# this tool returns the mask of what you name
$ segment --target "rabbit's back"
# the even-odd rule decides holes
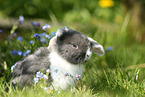
[[[14,85],[18,84],[18,86],[22,87],[27,84],[27,85],[31,85],[33,82],[34,75],[37,73],[35,72],[42,71],[45,69],[50,68],[50,62],[48,58],[48,57],[50,53],[47,47],[40,47],[34,54],[30,55],[23,60],[16,63],[16,65],[13,71],[10,75],[9,80],[8,78],[8,83],[11,79],[12,80],[12,84]]]

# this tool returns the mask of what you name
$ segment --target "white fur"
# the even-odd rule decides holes
[[[55,50],[54,51],[56,50],[56,46],[57,36],[56,36],[52,38],[49,43],[48,49],[51,51]]]
[[[77,64],[72,64],[66,61],[65,59],[61,58],[61,56],[59,56],[57,52],[54,51],[50,53],[49,58],[51,63],[50,70],[53,72],[51,72],[53,80],[52,87],[56,88],[54,89],[56,90],[60,89],[58,88],[65,90],[66,90],[71,86],[75,86],[75,83],[73,79],[69,76],[65,76],[65,73],[71,74],[74,78],[76,75],[76,74],[80,75],[82,78],[83,74],[83,64],[79,64],[75,65]],[[56,68],[58,71],[59,72],[55,72]]]
[[[62,35],[63,31],[59,29],[58,29],[56,33],[56,36],[60,37]]]
[[[86,61],[90,59],[92,55],[92,52],[90,47],[89,46],[86,52],[85,59]]]
[[[57,48],[56,50],[57,46],[56,43],[57,37],[58,37],[62,34],[61,30],[58,30],[55,37],[53,37],[50,41],[48,48],[51,52],[49,56],[49,57],[51,64],[50,68],[52,77],[53,79],[52,86],[49,88],[53,88],[53,86],[55,90],[61,89],[66,90],[71,87],[76,85],[73,79],[69,76],[65,76],[65,73],[71,74],[74,78],[76,75],[76,74],[81,76],[82,78],[83,74],[83,64],[72,64],[67,61],[60,56],[57,52]],[[87,49],[85,58],[86,62],[88,60],[91,58],[92,52],[90,47],[88,47],[88,51]],[[99,44],[91,38],[88,38],[90,42],[95,42],[95,44]],[[58,72],[55,71],[57,70]]]

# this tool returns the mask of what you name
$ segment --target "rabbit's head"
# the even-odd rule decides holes
[[[56,52],[63,58],[69,62],[75,64],[83,63],[91,58],[92,52],[92,51],[98,55],[101,56],[105,54],[103,53],[105,53],[102,45],[101,45],[97,42],[91,38],[75,30],[73,30],[68,27],[64,27],[57,30],[59,31],[56,32],[56,36],[51,39],[49,44],[49,48],[50,52]]]

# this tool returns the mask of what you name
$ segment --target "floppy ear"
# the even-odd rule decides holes
[[[94,53],[100,56],[103,56],[105,53],[103,46],[99,44],[99,43],[92,39],[93,38],[88,37],[88,41],[89,40],[91,44],[91,48]]]

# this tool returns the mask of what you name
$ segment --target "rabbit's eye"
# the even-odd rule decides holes
[[[72,44],[73,48],[78,49],[78,46],[76,44]]]

